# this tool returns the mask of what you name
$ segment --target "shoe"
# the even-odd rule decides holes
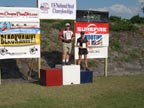
[[[67,63],[63,62],[62,61],[62,65],[65,65]]]
[[[66,62],[66,65],[70,65],[70,62]]]
[[[90,71],[90,69],[88,68],[86,68],[86,71]]]

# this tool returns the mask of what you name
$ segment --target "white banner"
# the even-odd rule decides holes
[[[40,28],[39,13],[39,9],[37,8],[26,8],[8,7],[0,7],[0,59],[4,59],[19,58],[40,58]]]
[[[11,21],[24,22],[28,22],[26,21],[33,22],[38,22],[39,20],[39,9],[37,8],[26,8],[12,7],[0,7],[0,21]]]
[[[40,19],[68,19],[75,20],[76,18],[76,0],[38,0],[39,14]]]
[[[88,48],[88,53],[87,57],[88,59],[99,58],[108,58],[108,47],[90,47],[92,48]],[[78,47],[75,47],[75,59],[78,59],[78,49],[79,51]],[[84,57],[83,56],[83,58],[84,58]]]
[[[8,46],[4,47],[0,47],[0,59],[4,59],[19,58],[39,58],[40,56],[40,45],[32,45],[28,46],[12,46],[6,47]]]

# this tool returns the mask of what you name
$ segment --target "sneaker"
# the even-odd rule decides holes
[[[70,62],[66,62],[66,65],[70,65]]]
[[[67,63],[63,62],[62,61],[62,65],[65,65]]]
[[[88,68],[86,68],[86,71],[90,71],[90,69]]]

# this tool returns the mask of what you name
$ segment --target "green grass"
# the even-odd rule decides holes
[[[42,86],[38,84],[28,83],[23,83],[13,82],[3,83],[0,87],[0,108],[144,108],[144,75],[137,75],[135,76],[128,76],[110,77],[104,78],[106,77],[94,77],[94,81],[93,83],[77,85],[64,86],[48,87]]]

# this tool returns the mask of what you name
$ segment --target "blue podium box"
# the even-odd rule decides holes
[[[80,75],[80,83],[92,83],[93,81],[93,71],[89,71],[81,70]]]

